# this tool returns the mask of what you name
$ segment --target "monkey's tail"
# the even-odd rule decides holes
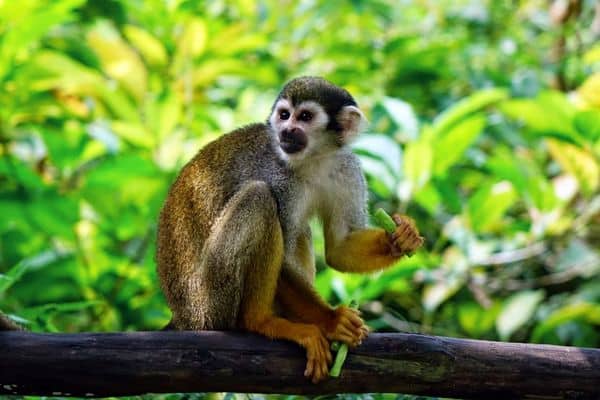
[[[24,329],[19,325],[14,322],[10,319],[4,314],[0,312],[0,331],[23,331]]]

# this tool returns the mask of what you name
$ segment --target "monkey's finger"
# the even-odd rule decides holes
[[[402,238],[407,236],[408,234],[408,232],[413,231],[413,230],[411,226],[407,224],[399,225],[395,232],[398,236],[398,238]]]
[[[330,365],[333,361],[333,359],[329,344],[330,343],[326,340],[325,339],[326,345],[325,343],[326,348],[325,350],[327,358],[327,364]]]
[[[314,360],[310,358],[309,357],[306,366],[306,368],[304,374],[305,377],[310,377],[313,375],[314,365]]]
[[[328,366],[326,361],[323,361],[321,364],[321,371],[319,379],[320,380],[324,379],[328,374]]]
[[[352,347],[356,347],[356,345],[358,345],[359,340],[356,336],[352,335],[344,334],[340,334],[335,336],[335,340],[343,343],[347,345]]]
[[[360,338],[360,342],[368,337],[369,333],[369,330],[365,328],[361,328]]]
[[[414,232],[413,233],[413,234],[407,237],[401,245],[401,246],[409,252],[411,252],[415,250],[420,247],[423,243],[423,238]]]
[[[313,364],[313,372],[312,379],[313,383],[316,383],[321,380],[325,377],[328,372],[327,364],[326,360],[325,353],[322,349],[318,349],[318,356],[314,359]]]
[[[321,374],[319,370],[319,366],[318,365],[315,367],[315,371],[313,375],[312,376],[312,383],[315,384],[319,382],[321,378]]]
[[[342,336],[354,337],[354,330],[349,328],[349,327],[343,325],[339,325],[337,329],[336,328],[336,333]]]
[[[410,229],[411,228],[406,225],[402,225],[404,226],[399,226],[396,230],[392,235],[391,240],[393,243],[397,243],[398,241],[403,240],[408,236]]]
[[[409,247],[413,240],[415,235],[411,228],[407,228],[407,229],[401,231],[394,243],[394,247],[395,246],[401,249],[405,249]]]
[[[392,215],[392,219],[397,226],[403,225],[405,223],[405,219],[402,215],[395,213]]]
[[[363,325],[364,325],[364,321],[360,317],[358,313],[348,316],[353,325],[359,327]]]
[[[326,364],[327,365],[332,362],[332,357],[328,340],[323,336],[322,335],[320,339],[321,341],[321,347]]]
[[[401,215],[396,213],[397,214],[393,214],[392,219],[396,224],[397,226],[404,225],[408,225],[414,228],[416,227],[415,223],[413,219],[405,215]]]

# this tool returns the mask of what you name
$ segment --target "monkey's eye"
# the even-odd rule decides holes
[[[301,121],[307,122],[311,120],[313,116],[313,115],[311,112],[307,111],[302,111],[298,119]]]
[[[279,113],[279,116],[281,120],[285,120],[289,119],[290,115],[289,111],[285,110],[281,110]]]

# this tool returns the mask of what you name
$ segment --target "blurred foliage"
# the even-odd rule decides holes
[[[574,1],[581,9],[568,11],[564,1],[394,1],[390,0],[329,2],[138,0],[0,0],[0,308],[33,330],[62,332],[160,329],[170,317],[157,283],[154,258],[157,215],[169,186],[183,164],[203,145],[239,125],[265,119],[280,87],[287,79],[304,74],[321,75],[352,91],[371,121],[370,130],[354,143],[369,182],[370,206],[412,215],[426,238],[424,250],[373,276],[342,274],[324,268],[321,234],[315,234],[319,268],[317,289],[333,303],[358,300],[370,325],[380,330],[399,330],[468,337],[598,347],[600,342],[600,14],[593,1]]]

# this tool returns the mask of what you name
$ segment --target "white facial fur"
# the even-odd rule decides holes
[[[326,136],[325,131],[329,122],[329,118],[325,110],[318,103],[311,101],[302,102],[295,107],[286,99],[280,99],[275,106],[269,120],[275,134],[283,130],[290,130],[294,128],[298,128],[304,131],[308,138],[308,143],[305,149],[297,153],[291,154],[286,153],[281,149],[279,149],[284,159],[289,160],[294,160],[305,159],[308,155],[315,154],[322,146],[326,145]],[[302,121],[300,118],[301,114],[306,111],[313,115],[309,121]],[[289,119],[282,119],[280,115],[283,110],[289,112]],[[280,138],[276,137],[277,141]]]
[[[322,154],[326,154],[339,148],[339,143],[336,143],[335,136],[330,132],[325,132],[329,121],[329,117],[326,111],[319,103],[312,101],[306,101],[294,106],[285,98],[277,101],[269,120],[275,134],[275,138],[279,141],[278,133],[286,129],[298,128],[304,131],[308,139],[307,146],[300,152],[289,154],[284,151],[278,146],[278,150],[283,159],[292,163],[298,163],[302,160]],[[362,130],[366,121],[361,111],[356,106],[345,106],[338,115],[338,121],[343,128],[343,135],[340,139],[345,143],[349,142]],[[306,110],[313,116],[309,121],[302,121],[301,116]],[[289,111],[289,118],[281,119],[281,111]]]

